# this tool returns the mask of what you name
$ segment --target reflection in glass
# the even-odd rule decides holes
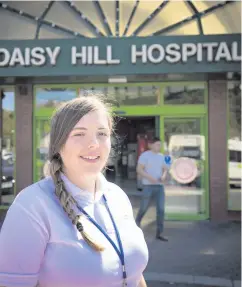
[[[123,105],[129,106],[130,105],[155,105],[159,104],[160,96],[160,92],[158,86],[123,86],[119,87],[109,86],[104,87],[81,87],[79,90],[79,94],[83,96],[93,95],[102,96],[118,106]]]
[[[205,194],[204,190],[205,182],[204,172],[205,158],[205,138],[201,130],[200,119],[193,118],[191,119],[180,118],[178,119],[165,119],[164,125],[165,129],[165,139],[164,146],[165,154],[171,156],[171,163],[168,177],[165,184],[166,198],[166,213],[173,213],[196,214],[201,214],[205,213],[205,202],[204,198]]]
[[[229,155],[228,172],[229,182],[228,205],[228,210],[241,210],[241,184],[242,176],[241,153],[242,149],[241,142],[241,93],[240,82],[228,82],[228,90],[229,112],[229,127],[228,150]]]
[[[44,166],[48,158],[49,137],[50,135],[50,121],[47,119],[36,119],[36,162],[36,170],[35,179],[36,181],[41,179],[42,178],[44,174],[43,175]]]
[[[14,180],[15,172],[14,174],[15,166],[15,107],[15,100],[14,93],[12,89],[7,89],[3,92],[4,96],[2,102],[2,114],[3,124],[2,147],[2,179],[0,197],[0,205],[4,205],[7,206],[11,205],[14,199],[14,192],[15,178]]]
[[[44,163],[46,162],[47,158],[49,139],[50,124],[48,119],[37,118],[35,119],[36,129],[35,133],[36,139],[36,148],[37,146],[35,157],[36,155],[35,165],[36,163],[35,172],[35,181],[39,180],[43,175],[43,171]],[[51,108],[55,109],[57,107],[62,103],[68,101],[77,97],[76,89],[62,88],[37,88],[36,93],[36,105],[37,109],[40,108]]]
[[[193,104],[197,105],[206,103],[205,102],[205,87],[203,83],[199,83],[201,84],[190,84],[185,86],[183,85],[180,86],[176,85],[168,86],[164,88],[164,103],[167,104],[172,105]]]
[[[76,97],[76,91],[75,89],[61,88],[37,88],[36,93],[36,107],[39,108],[44,108],[42,107],[49,108],[55,108],[60,104],[63,102],[70,100]]]

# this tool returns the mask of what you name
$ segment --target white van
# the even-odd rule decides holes
[[[229,172],[229,183],[231,187],[240,187],[241,189],[241,184],[242,176],[241,171],[242,173],[241,164],[241,154],[242,148],[241,144],[242,142],[238,139],[230,139],[229,141],[228,139],[229,157],[229,168],[228,166]]]

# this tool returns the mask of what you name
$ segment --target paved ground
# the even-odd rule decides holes
[[[208,221],[196,222],[186,222],[170,221],[165,223],[165,232],[169,239],[168,243],[157,241],[154,237],[156,224],[155,221],[155,207],[153,202],[143,222],[143,229],[148,246],[150,259],[145,274],[153,280],[149,282],[149,286],[154,287],[163,286],[165,287],[175,285],[156,282],[159,281],[178,284],[177,287],[184,287],[188,285],[180,285],[177,283],[186,283],[190,286],[200,287],[194,283],[209,286],[236,286],[236,280],[241,280],[241,247],[240,224],[231,222],[224,224],[214,224]],[[140,196],[130,196],[134,211],[136,216],[140,201]]]

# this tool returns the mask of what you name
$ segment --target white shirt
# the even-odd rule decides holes
[[[63,210],[54,192],[54,184],[51,178],[47,178],[28,187],[19,194],[9,209],[0,234],[0,286],[22,287],[33,287],[38,283],[40,287],[122,287],[122,268],[120,260],[114,249],[104,235],[90,222],[85,218],[81,219],[85,231],[100,244],[106,248],[103,252],[97,252],[89,247]],[[95,195],[87,191],[81,190],[62,175],[67,191],[71,193],[80,205],[108,234],[117,246],[116,234],[109,215],[104,204],[102,195],[105,194],[110,209],[119,231],[123,246],[128,279],[128,287],[137,287],[142,274],[148,262],[148,251],[142,231],[137,226],[134,220],[131,204],[126,194],[116,185],[107,181],[101,174],[99,188]]]

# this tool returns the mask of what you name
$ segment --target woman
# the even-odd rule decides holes
[[[147,287],[142,274],[147,264],[148,258],[148,250],[141,229],[137,227],[133,217],[131,205],[127,196],[119,187],[112,183],[107,182],[101,172],[107,162],[111,147],[112,119],[107,107],[98,99],[91,97],[84,97],[75,99],[62,105],[53,116],[51,123],[49,154],[49,172],[50,176],[28,187],[19,194],[9,209],[0,234],[0,286],[51,287],[110,287],[114,286]]]

